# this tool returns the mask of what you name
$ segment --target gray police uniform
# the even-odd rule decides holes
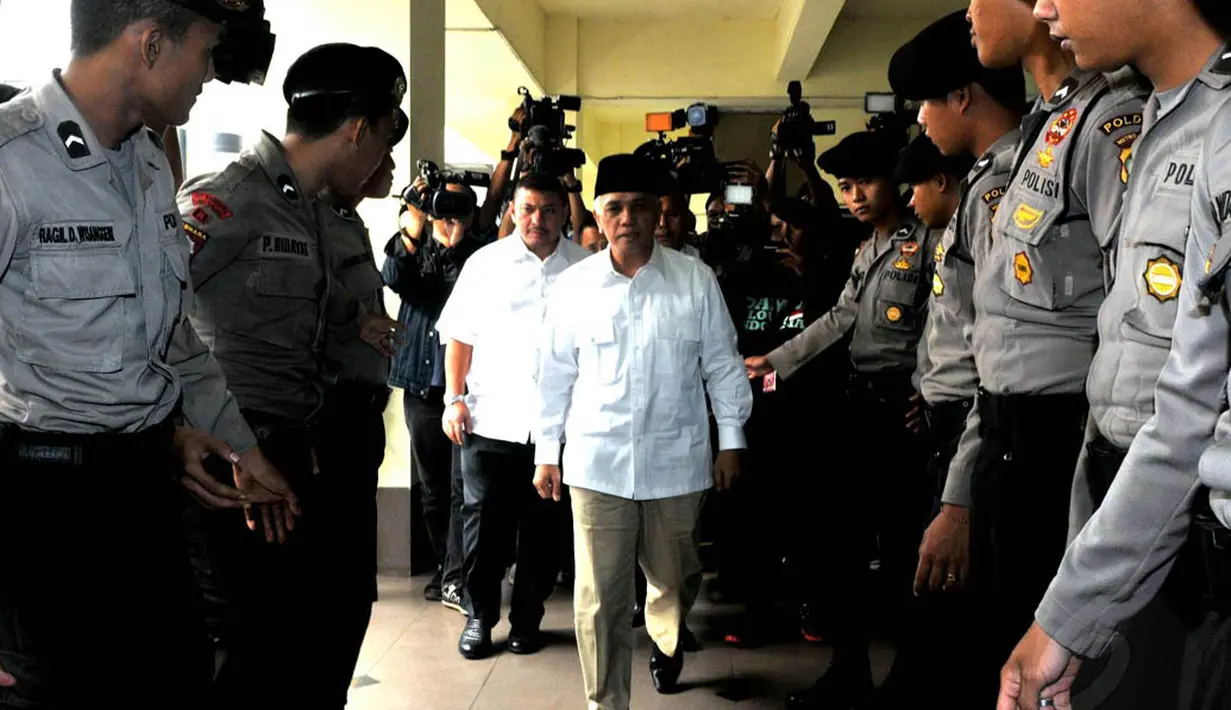
[[[190,270],[199,295],[191,319],[217,357],[268,459],[281,470],[297,493],[304,513],[286,545],[267,545],[261,531],[250,534],[238,512],[224,511],[208,516],[203,527],[227,596],[218,613],[228,654],[219,672],[216,690],[218,707],[308,706],[320,703],[334,656],[340,652],[335,628],[353,613],[331,594],[341,576],[330,552],[343,550],[330,539],[329,526],[336,517],[323,475],[315,475],[311,421],[321,404],[323,326],[328,287],[313,196],[303,194],[277,140],[264,133],[255,147],[218,173],[186,181],[178,198],[184,229],[193,244]],[[280,599],[278,619],[267,618],[268,598]]]
[[[1137,121],[1146,91],[1127,69],[1114,75],[1077,71],[1025,120],[1013,176],[996,216],[991,250],[975,281],[976,320],[972,346],[982,389],[966,427],[979,438],[972,488],[971,547],[971,586],[989,619],[980,657],[989,665],[976,676],[993,686],[999,665],[1015,645],[1065,548],[1072,476],[1082,443],[1087,406],[1083,391],[1095,347],[1097,313],[1104,296],[1103,251],[1110,248],[1124,186],[1122,175],[1140,126]]]
[[[963,436],[965,421],[976,396],[979,382],[971,344],[975,315],[973,292],[976,267],[985,261],[992,242],[992,224],[1006,189],[1020,132],[1015,130],[997,141],[981,156],[963,182],[959,206],[934,251],[935,264],[925,343],[920,352],[927,364],[921,369],[920,393],[929,407],[932,432],[940,435],[944,449],[933,454],[945,471],[937,472],[943,486],[942,503],[970,507],[970,473],[977,447],[975,437]],[[956,474],[945,477],[944,472],[952,469]]]
[[[1224,282],[1231,256],[1227,240],[1231,145],[1227,86],[1231,83],[1231,58],[1224,47],[1191,83],[1167,95],[1152,99],[1146,107],[1143,132],[1134,149],[1111,293],[1100,314],[1100,345],[1090,377],[1091,418],[1106,449],[1091,448],[1079,476],[1095,472],[1099,457],[1108,489],[1100,506],[1075,480],[1073,508],[1074,539],[1035,616],[1040,626],[1062,645],[1084,656],[1107,656],[1123,632],[1131,644],[1138,615],[1159,594],[1188,535],[1194,511],[1207,509],[1203,482],[1216,491],[1231,490],[1215,433],[1227,423],[1228,328]],[[1207,542],[1225,534],[1226,514],[1221,523],[1199,512],[1196,538]],[[1213,493],[1210,500],[1221,509],[1225,493]],[[1216,555],[1211,564],[1225,567],[1229,561]],[[1120,446],[1128,449],[1122,462],[1116,454]],[[1139,430],[1132,427],[1148,415]],[[1143,650],[1134,644],[1132,657]]]
[[[0,600],[0,659],[19,684],[0,691],[0,706],[89,706],[98,696],[75,697],[74,692],[97,692],[97,658],[81,647],[106,637],[111,653],[148,660],[154,686],[143,690],[176,707],[191,707],[192,674],[208,669],[193,647],[200,628],[186,615],[191,606],[182,529],[176,517],[180,504],[171,437],[178,402],[188,424],[217,434],[241,452],[256,445],[219,368],[184,316],[193,299],[169,164],[152,132],[135,130],[114,151],[102,146],[60,83],[58,76],[0,107],[0,363],[0,538],[23,541],[7,554]],[[73,593],[80,576],[101,581],[85,599]],[[140,510],[140,524],[127,524],[125,510]],[[135,696],[125,696],[125,704],[144,707]]]
[[[1145,107],[1143,133],[1136,143],[1123,175],[1128,181],[1120,221],[1117,247],[1111,269],[1114,279],[1099,316],[1099,342],[1087,383],[1093,429],[1075,478],[1070,525],[1074,536],[1100,503],[1134,436],[1154,412],[1155,383],[1171,347],[1171,331],[1176,318],[1189,224],[1188,216],[1196,174],[1196,163],[1208,121],[1226,97],[1226,86],[1231,83],[1231,62],[1222,62],[1220,50],[1195,80],[1166,96],[1153,98]]]
[[[867,241],[856,256],[848,282],[836,306],[797,336],[766,356],[780,378],[787,379],[812,359],[842,339],[849,331],[854,330],[850,350],[851,362],[858,372],[870,374],[909,372],[917,366],[917,350],[927,315],[927,306],[933,271],[932,257],[941,234],[929,232],[922,224],[910,223],[891,235],[876,235]]]
[[[851,333],[850,356],[854,369],[838,419],[845,428],[837,437],[857,451],[881,450],[893,453],[853,475],[825,475],[821,495],[825,500],[873,501],[870,508],[860,504],[843,511],[829,507],[815,532],[825,548],[819,555],[832,574],[824,597],[843,613],[830,630],[836,655],[850,660],[852,670],[866,661],[873,592],[868,574],[867,545],[879,546],[883,578],[896,580],[890,614],[905,608],[923,522],[934,500],[934,486],[925,481],[925,440],[907,430],[905,417],[915,390],[911,378],[917,366],[917,352],[926,320],[934,266],[934,255],[941,233],[910,222],[894,233],[871,237],[856,255],[848,282],[836,305],[800,334],[767,356],[780,378],[789,378],[809,361]]]
[[[192,321],[227,373],[229,384],[243,408],[292,422],[305,423],[319,407],[321,394],[323,323],[328,284],[318,237],[319,225],[312,197],[303,195],[276,139],[265,132],[255,147],[219,173],[191,179],[181,188],[178,202],[185,229],[195,245],[190,268],[199,295]]]
[[[316,206],[322,231],[322,249],[333,284],[330,291],[325,353],[331,383],[327,388],[316,428],[317,452],[325,486],[342,523],[335,527],[332,543],[348,551],[337,559],[338,571],[353,579],[354,588],[369,601],[376,601],[376,489],[386,444],[384,412],[388,402],[390,360],[359,338],[359,319],[363,314],[386,315],[383,299],[384,284],[374,257],[368,231],[362,219],[352,209],[328,207],[323,197]]]

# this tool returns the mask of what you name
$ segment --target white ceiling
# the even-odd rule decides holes
[[[714,19],[774,19],[783,0],[539,0],[542,6],[548,14],[562,13],[593,19],[618,19],[639,20],[705,16]],[[849,0],[853,2],[863,2],[866,0]],[[901,0],[908,3],[919,0]]]
[[[884,20],[908,19],[915,20],[932,20],[937,19],[950,12],[969,7],[969,0],[847,0],[843,10],[843,16],[854,18]]]

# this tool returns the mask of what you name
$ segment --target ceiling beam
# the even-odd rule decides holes
[[[776,65],[778,83],[784,83],[794,80],[803,80],[808,77],[847,0],[785,0],[778,14]]]

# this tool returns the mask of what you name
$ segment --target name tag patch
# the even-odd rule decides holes
[[[311,247],[309,240],[283,236],[262,236],[261,252],[263,255],[280,256],[288,256],[293,258],[308,259],[312,258]]]
[[[38,233],[38,242],[45,245],[56,244],[115,243],[116,239],[113,225],[61,225],[40,227]]]

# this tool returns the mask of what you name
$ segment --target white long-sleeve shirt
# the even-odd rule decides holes
[[[560,465],[562,440],[565,484],[633,500],[650,500],[696,493],[712,486],[706,390],[718,425],[720,451],[746,448],[743,427],[751,413],[752,393],[736,343],[736,332],[713,272],[700,261],[655,245],[650,261],[631,280],[615,271],[609,250],[596,254],[570,269],[558,281],[547,313],[547,339],[541,350],[539,385],[541,416],[536,449],[536,464]]]
[[[537,398],[535,384],[538,371],[538,347],[542,339],[543,320],[552,285],[564,271],[591,254],[577,244],[561,238],[554,253],[543,261],[530,252],[519,235],[515,234],[478,250],[466,263],[436,325],[443,340],[451,339],[474,347],[467,382],[472,433],[486,438],[524,444],[531,442],[535,427]]]

